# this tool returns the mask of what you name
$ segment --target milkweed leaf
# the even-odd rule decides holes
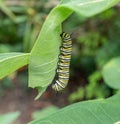
[[[0,79],[15,71],[16,70],[25,65],[28,64],[29,60],[28,62],[30,54],[28,53],[18,53],[14,52],[12,53],[1,53],[0,56]]]
[[[118,94],[112,97],[107,99],[91,100],[83,102],[76,103],[68,106],[62,109],[58,110],[57,111],[57,112],[45,117],[41,119],[39,119],[29,123],[30,124],[88,124],[86,123],[93,124],[117,124],[118,120],[120,123],[120,106],[119,108],[120,100],[120,91]]]
[[[78,13],[78,14],[83,16],[87,18],[99,13],[113,6],[119,2],[119,0],[62,0],[59,5],[54,8],[50,13],[46,19],[41,30],[35,45],[34,46],[31,52],[29,68],[29,86],[33,88],[38,87],[47,87],[52,81],[54,77],[56,72],[55,72],[57,65],[59,51],[60,43],[61,45],[60,33],[62,32],[61,29],[61,25],[65,19],[66,19],[74,12]]]

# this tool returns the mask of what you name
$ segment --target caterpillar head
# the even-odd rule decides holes
[[[70,35],[68,33],[62,32],[60,35],[62,39],[66,39],[70,38]]]

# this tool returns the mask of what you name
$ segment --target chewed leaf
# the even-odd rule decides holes
[[[61,42],[60,37],[61,29],[60,27],[61,23],[66,17],[67,16],[71,14],[71,11],[67,10],[65,11],[65,15],[62,15],[62,11],[61,14],[58,14],[59,11],[60,13],[60,8],[63,12],[64,10],[65,9],[57,7],[59,8],[55,8],[47,18],[45,23],[44,24],[40,34],[35,45],[32,50],[31,55],[30,63],[29,68],[29,86],[34,88],[35,87],[44,87],[51,83],[54,77],[56,72],[55,72],[57,65],[59,50],[59,49]]]

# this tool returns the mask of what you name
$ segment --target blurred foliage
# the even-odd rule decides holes
[[[44,108],[44,109],[39,111],[35,111],[33,114],[32,112],[32,116],[33,120],[40,119],[44,118],[56,112],[57,112],[58,108],[54,106],[50,106],[46,108]]]
[[[11,78],[6,78],[8,77],[4,78],[1,82],[0,80],[0,96],[4,95],[4,92],[2,92],[6,89],[9,89],[10,90],[14,88],[14,87],[11,80],[9,79]]]
[[[105,65],[103,68],[102,72],[104,80],[105,80],[106,84],[108,84],[111,88],[119,90],[117,89],[120,89],[120,84],[119,86],[120,82],[120,56],[118,57],[116,57],[111,60],[106,64]]]
[[[19,117],[20,113],[21,112],[15,111],[17,112],[12,112],[0,115],[0,123],[3,124],[11,124]]]
[[[71,71],[72,74],[76,72],[76,68],[77,68],[81,69],[79,71],[85,70],[85,74],[87,79],[87,82],[82,86],[77,87],[76,91],[72,93],[69,97],[69,101],[72,102],[83,99],[100,98],[108,97],[109,96],[115,92],[115,91],[108,87],[104,82],[102,78],[102,73],[101,75],[102,68],[109,60],[115,57],[120,56],[120,40],[119,42],[120,36],[120,19],[119,14],[120,8],[116,6],[117,7],[115,7],[104,12],[98,15],[84,21],[79,22],[81,23],[76,22],[77,25],[73,28],[71,27],[73,27],[72,23],[70,26],[70,20],[72,17],[68,19],[69,23],[69,28],[72,28],[73,31],[73,40],[74,42],[72,59],[71,63],[72,67]],[[80,85],[82,82],[79,80]],[[67,25],[67,23],[64,24]]]
[[[30,52],[30,51],[33,46],[39,32],[43,23],[43,22],[47,16],[48,12],[57,4],[57,0],[56,2],[52,1],[35,0],[34,2],[32,1],[25,0],[23,1],[12,1],[6,0],[0,2],[0,42],[0,50],[1,54],[3,52],[19,51]]]

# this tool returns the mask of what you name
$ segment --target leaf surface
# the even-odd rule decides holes
[[[114,124],[119,121],[120,121],[120,106],[119,108],[120,100],[120,93],[118,93],[118,94],[112,97],[107,99],[91,100],[85,102],[81,102],[73,104],[62,109],[57,111],[56,113],[50,115],[50,116],[28,123],[31,124],[88,124],[86,123],[93,124]]]
[[[27,53],[18,53],[14,52],[16,53],[1,53],[0,56],[0,79],[15,71],[16,70],[25,65],[28,64],[29,60],[28,62],[29,58],[29,54]]]

